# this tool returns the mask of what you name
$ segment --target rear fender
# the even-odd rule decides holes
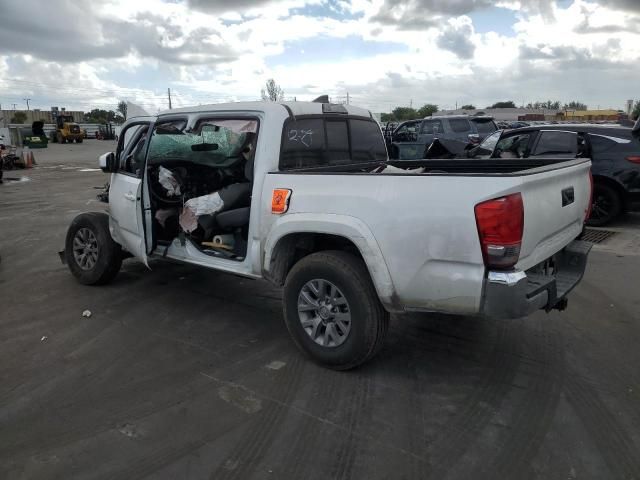
[[[298,213],[283,215],[273,224],[264,244],[264,251],[263,270],[268,272],[270,267],[272,254],[279,240],[289,234],[302,233],[314,233],[335,235],[343,237],[351,241],[358,249],[364,260],[380,300],[387,310],[393,312],[403,311],[399,301],[387,266],[378,243],[367,225],[357,218],[345,215],[310,213]]]

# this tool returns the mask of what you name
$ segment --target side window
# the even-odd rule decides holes
[[[532,156],[551,155],[565,155],[576,156],[578,144],[577,138],[577,134],[573,132],[555,131],[541,131],[539,135],[539,139]]]
[[[283,136],[283,142],[280,163],[280,167],[284,169],[310,167],[326,165],[324,158],[325,142],[324,123],[322,119],[318,118],[312,119],[303,119],[287,122],[284,129]]]
[[[432,134],[443,133],[444,131],[443,125],[441,120],[425,120],[422,125],[422,134]]]
[[[453,132],[460,133],[471,132],[471,127],[467,119],[448,119],[450,125]]]
[[[383,161],[387,160],[387,153],[380,129],[378,125],[375,121],[361,120],[352,119],[350,122],[350,135],[352,154],[352,160],[356,162],[363,161]]]
[[[394,135],[394,141],[409,142],[417,140],[417,134],[420,126],[420,122],[413,121],[405,123],[398,128]]]
[[[147,140],[148,125],[133,125],[126,130],[124,136],[123,147],[119,154],[118,160],[119,164],[119,171],[129,173],[141,177],[143,171],[144,165]]]

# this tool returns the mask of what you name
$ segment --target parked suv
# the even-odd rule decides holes
[[[468,152],[468,156],[475,158],[501,158],[506,159],[529,158],[545,158],[561,156],[591,158],[594,187],[591,215],[587,223],[593,226],[604,226],[626,211],[640,211],[640,139],[632,137],[632,129],[616,125],[588,124],[564,124],[562,125],[540,125],[505,131],[499,131],[488,137],[478,146]]]
[[[405,160],[422,159],[426,148],[432,143],[435,138],[460,141],[458,142],[479,144],[485,137],[498,129],[493,117],[483,116],[452,115],[448,116],[435,116],[427,117],[421,120],[413,120],[405,122],[399,125],[392,135],[390,150],[391,158]]]

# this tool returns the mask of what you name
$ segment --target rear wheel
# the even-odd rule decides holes
[[[315,361],[330,368],[341,370],[351,369],[369,360],[380,350],[387,332],[389,317],[379,300],[367,270],[361,259],[342,251],[326,251],[312,254],[304,258],[295,265],[287,277],[284,289],[284,317],[288,329],[298,347]]]
[[[79,282],[86,285],[96,285],[108,283],[116,276],[120,269],[123,256],[120,245],[112,240],[109,230],[109,220],[107,214],[96,212],[80,214],[73,220],[67,232],[65,247],[65,258],[70,270]]]
[[[590,226],[603,226],[609,223],[621,213],[622,209],[622,201],[618,192],[613,188],[605,184],[595,183],[593,193],[591,213],[587,223]]]

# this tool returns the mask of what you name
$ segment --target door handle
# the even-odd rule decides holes
[[[124,198],[130,201],[135,201],[136,199],[135,195],[130,192],[124,194]]]

